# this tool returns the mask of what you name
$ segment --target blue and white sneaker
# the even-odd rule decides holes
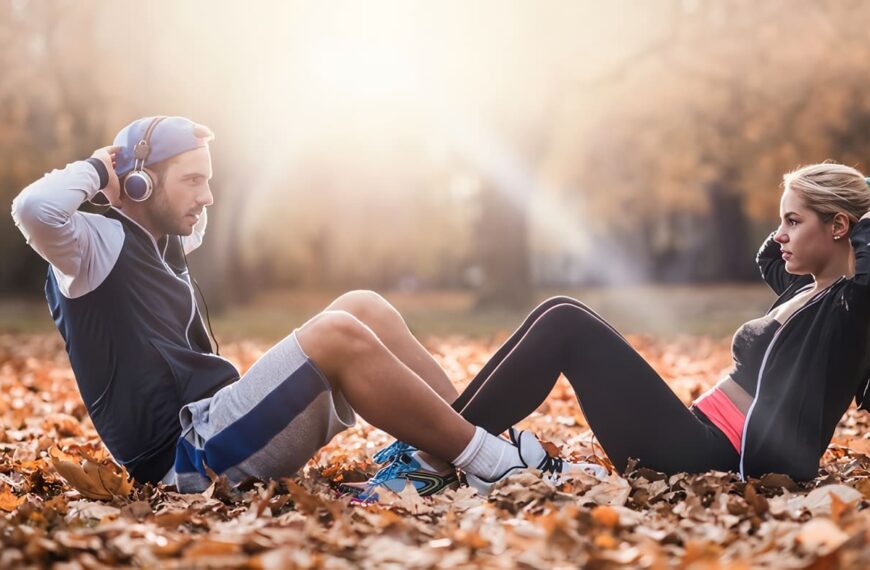
[[[598,479],[605,479],[609,472],[602,466],[590,463],[570,463],[559,457],[553,457],[548,454],[536,436],[529,431],[518,431],[513,427],[508,430],[511,442],[517,449],[517,463],[489,482],[466,472],[466,479],[469,485],[477,490],[479,494],[484,496],[489,494],[495,484],[513,474],[532,467],[542,472],[543,479],[555,484],[560,484],[562,474],[582,472]]]
[[[369,502],[377,501],[379,488],[384,488],[397,493],[401,493],[409,482],[413,485],[419,495],[423,497],[432,495],[447,489],[458,486],[458,478],[454,469],[443,473],[436,472],[421,463],[414,454],[403,453],[394,457],[393,461],[379,471],[368,481],[361,483],[347,483],[339,486],[340,491],[353,496],[354,500]]]
[[[383,448],[375,453],[373,456],[373,461],[377,464],[383,464],[391,461],[401,454],[406,454],[411,455],[418,449],[410,444],[397,440],[388,446]]]

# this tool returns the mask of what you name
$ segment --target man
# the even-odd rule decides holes
[[[354,424],[356,410],[371,423],[412,445],[393,446],[407,461],[389,470],[391,485],[411,480],[424,495],[456,484],[454,465],[481,480],[483,488],[514,470],[529,465],[560,473],[571,466],[552,461],[532,434],[521,432],[510,443],[468,423],[448,404],[458,396],[446,375],[410,332],[398,312],[376,294],[362,291],[347,293],[265,353],[242,378],[230,361],[212,353],[211,343],[199,313],[185,258],[202,243],[207,221],[206,208],[215,201],[211,189],[210,129],[182,117],[146,117],[132,122],[119,132],[112,146],[99,149],[89,158],[52,172],[25,188],[12,203],[12,215],[28,243],[50,264],[45,290],[53,318],[63,338],[80,391],[96,429],[111,453],[139,481],[174,483],[183,491],[201,491],[208,483],[207,468],[236,482],[248,476],[265,478],[291,475],[338,432]],[[80,213],[79,206],[101,190],[112,206],[103,214]]]

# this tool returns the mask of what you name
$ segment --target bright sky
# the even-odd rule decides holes
[[[250,197],[279,188],[288,172],[315,157],[327,157],[337,171],[360,168],[390,176],[379,186],[368,180],[367,190],[405,192],[400,169],[458,153],[475,169],[497,169],[506,189],[517,191],[535,175],[505,143],[501,128],[558,131],[566,107],[583,110],[569,122],[572,129],[581,128],[586,116],[595,118],[594,99],[582,82],[593,80],[663,35],[670,10],[684,8],[674,1],[502,1],[496,0],[411,2],[395,0],[301,2],[269,1],[238,2],[195,0],[140,3],[126,0],[106,5],[102,32],[108,55],[124,78],[115,96],[123,97],[122,113],[136,107],[142,114],[177,113],[204,118],[217,134],[217,144],[230,149],[249,173],[256,164],[256,175],[243,180]],[[555,227],[574,226],[573,216],[550,204],[546,217],[565,216]],[[138,13],[139,29],[148,33],[130,33],[129,14]],[[135,88],[141,81],[158,82],[146,91]],[[559,236],[558,241],[582,241],[582,236]],[[119,125],[130,118],[118,116]]]
[[[673,4],[623,0],[615,2],[405,2],[401,1],[313,2],[254,1],[246,3],[196,0],[181,2],[116,2],[106,9],[106,44],[122,44],[131,77],[161,76],[167,91],[186,97],[208,89],[204,108],[219,106],[230,108],[235,119],[244,118],[252,131],[288,133],[312,130],[346,132],[373,122],[381,132],[400,129],[427,117],[450,115],[466,117],[484,113],[524,114],[560,95],[578,91],[577,82],[596,75],[662,32],[653,24],[667,12],[649,8]],[[130,34],[129,27],[116,24],[138,10],[146,34]]]

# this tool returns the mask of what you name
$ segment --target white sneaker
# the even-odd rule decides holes
[[[554,484],[559,484],[562,474],[581,472],[599,479],[605,479],[609,474],[606,468],[596,464],[588,463],[569,463],[558,457],[549,456],[535,435],[527,431],[518,431],[512,427],[508,431],[511,442],[517,449],[518,463],[507,470],[493,480],[488,481],[466,472],[466,478],[469,485],[478,491],[480,495],[488,495],[494,485],[503,479],[521,470],[532,468],[542,471],[544,479]]]

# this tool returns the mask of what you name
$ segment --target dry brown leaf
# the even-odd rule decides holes
[[[324,508],[324,501],[319,497],[310,493],[297,483],[290,479],[282,479],[283,484],[287,487],[289,493],[293,498],[294,504],[299,511],[308,514],[316,513],[319,509]]]
[[[276,480],[271,480],[269,485],[265,492],[257,504],[256,511],[256,516],[259,517],[263,514],[274,494],[277,484]]]
[[[67,498],[63,495],[58,495],[45,501],[44,505],[46,509],[52,512],[62,515],[66,514],[68,511],[68,502]]]
[[[849,535],[844,532],[832,521],[826,518],[813,518],[802,526],[796,538],[803,551],[809,554],[822,555],[828,554],[838,548],[849,539]]]
[[[236,542],[232,542],[210,539],[201,539],[193,541],[191,545],[183,551],[183,558],[190,560],[203,557],[218,556],[224,556],[236,554],[242,552],[242,545]]]
[[[8,485],[0,485],[0,510],[8,512],[15,510],[18,506],[24,502],[25,497],[18,497],[12,492],[12,488]]]
[[[799,488],[792,478],[784,474],[774,473],[770,473],[763,476],[760,480],[760,484],[761,486],[774,489],[779,488],[783,488],[791,492],[797,491]]]
[[[854,488],[844,485],[827,485],[813,490],[809,494],[804,497],[796,497],[789,502],[790,509],[798,509],[803,508],[809,510],[814,516],[827,515],[831,515],[832,511],[832,495],[836,495],[839,501],[846,505],[856,505],[864,496]]]
[[[121,510],[117,507],[89,501],[75,501],[68,504],[68,512],[66,516],[70,521],[76,518],[93,519],[101,520],[107,518],[117,518],[120,514]]]
[[[598,555],[597,557],[603,560],[613,562],[620,565],[627,566],[634,564],[642,555],[642,551],[636,547],[630,547],[626,548],[620,548],[613,550],[608,550]]]
[[[67,414],[59,413],[55,413],[46,417],[43,423],[43,428],[46,432],[55,431],[60,437],[74,437],[82,435],[82,426],[76,418]]]
[[[853,483],[854,487],[862,494],[865,500],[870,500],[870,476],[865,476]]]
[[[190,521],[194,514],[191,510],[184,509],[179,510],[165,511],[155,515],[153,520],[158,525],[164,528],[170,529],[177,528],[184,523]]]
[[[595,535],[593,542],[597,548],[608,550],[611,549],[615,549],[618,545],[618,541],[608,532],[603,532]]]
[[[0,336],[0,491],[19,505],[0,521],[0,567],[113,567],[136,566],[155,567],[342,568],[392,566],[413,568],[525,566],[529,568],[642,566],[656,568],[677,567],[692,559],[691,568],[747,567],[861,567],[864,538],[870,526],[864,503],[829,490],[812,492],[775,474],[752,482],[751,491],[731,473],[661,475],[649,470],[634,470],[627,480],[614,475],[602,482],[586,477],[571,477],[555,488],[533,472],[508,480],[485,499],[467,487],[422,500],[408,488],[389,505],[355,506],[334,498],[329,480],[362,481],[376,471],[370,455],[390,439],[364,422],[337,435],[299,475],[279,484],[229,486],[216,476],[208,493],[184,495],[161,485],[136,485],[130,497],[114,497],[111,504],[80,500],[78,491],[65,492],[51,459],[78,464],[83,474],[94,475],[93,467],[110,459],[82,405],[61,343],[52,337]],[[731,357],[729,340],[629,338],[685,402],[715,382]],[[520,425],[557,446],[570,460],[590,460],[613,468],[586,424],[569,383],[561,377],[543,407],[545,415],[533,414]],[[864,433],[870,433],[870,415],[851,408],[836,430],[837,439],[823,459],[824,486],[842,485],[870,498],[870,457],[861,453]],[[498,346],[498,338],[486,343],[457,337],[439,340],[434,354],[458,387],[465,383]],[[226,352],[236,362],[252,363],[265,347],[236,342]],[[803,528],[814,511],[854,539],[839,543],[843,537],[823,522]]]
[[[770,508],[767,499],[756,491],[755,487],[751,484],[747,484],[744,493],[744,498],[746,501],[753,509],[757,515],[761,516],[767,513]]]
[[[609,528],[615,528],[619,523],[620,517],[618,512],[613,507],[602,505],[600,505],[593,508],[591,512],[593,519],[603,526]]]
[[[596,503],[600,505],[617,506],[624,506],[626,503],[631,492],[631,486],[626,480],[616,475],[611,475],[605,480],[594,486],[588,491],[581,496],[584,501]]]
[[[721,555],[722,549],[719,545],[705,541],[691,540],[686,543],[684,555],[682,561],[683,566],[688,567],[692,567],[697,566],[700,561],[705,561],[716,562]]]
[[[853,451],[861,454],[866,456],[870,456],[870,439],[862,438],[848,438],[847,443],[848,448]]]
[[[415,515],[432,512],[432,505],[420,496],[413,484],[406,483],[401,492],[396,493],[387,489],[383,491],[379,491],[379,502],[384,505],[393,508],[401,509]]]
[[[485,548],[491,543],[478,532],[474,530],[459,530],[454,535],[452,539],[454,543],[463,545],[473,550],[477,550]]]
[[[80,463],[72,456],[53,445],[49,452],[53,468],[75,489],[88,499],[109,500],[116,496],[127,497],[132,490],[132,482],[124,468],[106,459],[99,463],[86,458]]]

